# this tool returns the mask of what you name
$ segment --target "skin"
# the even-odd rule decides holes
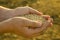
[[[6,33],[10,32],[11,33],[15,33],[22,36],[29,38],[31,38],[31,37],[39,35],[40,32],[45,29],[49,26],[52,25],[52,18],[51,20],[50,16],[46,15],[44,15],[40,12],[32,8],[28,7],[18,7],[14,9],[11,9],[0,6],[0,33]],[[28,13],[34,13],[44,17],[47,21],[44,26],[43,24],[42,26],[42,23],[40,22],[33,21],[29,19],[21,17],[15,17],[17,16],[26,14],[30,14]],[[35,28],[34,27],[39,27],[37,28],[33,29]],[[33,27],[33,28],[29,28],[29,27]],[[46,24],[47,22],[47,26]]]

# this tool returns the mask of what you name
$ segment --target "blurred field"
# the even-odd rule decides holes
[[[0,6],[2,6],[10,8],[14,8],[24,6],[29,6],[33,8],[38,10],[39,11],[43,12],[43,13],[51,16],[54,20],[54,23],[53,21],[54,25],[50,28],[48,28],[46,32],[39,36],[34,39],[30,39],[33,40],[60,40],[60,0],[0,0]],[[0,40],[28,40],[24,38],[14,34],[8,34],[10,33],[6,34],[0,34]]]

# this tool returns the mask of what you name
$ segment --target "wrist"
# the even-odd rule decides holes
[[[13,26],[12,28],[11,24],[5,21],[1,22],[0,23],[0,33],[5,33],[12,32]]]
[[[11,31],[10,28],[6,28],[6,26],[2,27],[0,27],[0,33],[7,33]]]

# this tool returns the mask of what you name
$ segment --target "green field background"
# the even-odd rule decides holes
[[[53,19],[54,20],[53,25],[50,29],[49,27],[46,32],[45,32],[41,35],[35,38],[27,39],[30,40],[60,40],[60,0],[0,0],[0,6],[3,6],[9,8],[13,8],[13,9],[17,7],[29,6],[39,11],[43,12],[43,14],[45,14],[50,15]],[[9,34],[0,34],[0,40],[28,40],[24,38],[16,35],[15,34],[11,34],[7,33]],[[6,37],[6,35],[7,35],[7,36]]]

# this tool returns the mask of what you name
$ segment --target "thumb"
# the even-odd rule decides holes
[[[41,27],[42,23],[43,22],[33,21],[32,20],[28,23],[28,27],[31,28],[36,28]]]

